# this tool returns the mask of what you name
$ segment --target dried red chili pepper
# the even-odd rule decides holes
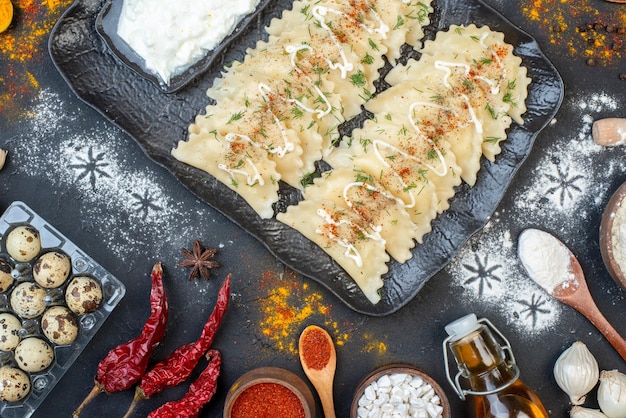
[[[180,347],[173,352],[162,361],[157,364],[141,378],[141,383],[136,389],[133,401],[124,417],[129,417],[139,401],[146,399],[167,388],[178,385],[187,379],[203,355],[210,348],[227,308],[230,295],[230,287],[231,275],[229,274],[219,291],[216,304],[204,327],[198,340]]]
[[[146,370],[148,363],[154,349],[161,341],[165,332],[168,315],[168,304],[163,282],[163,273],[161,263],[156,263],[153,268],[151,274],[151,280],[152,286],[150,296],[151,313],[142,330],[141,334],[137,337],[112,349],[98,365],[94,388],[72,415],[77,418],[84,407],[101,392],[112,393],[128,389],[140,379]]]
[[[204,405],[209,402],[216,392],[217,386],[217,380],[219,376],[221,367],[221,355],[219,351],[212,349],[207,352],[206,357],[210,362],[196,380],[191,384],[187,393],[179,400],[166,403],[148,415],[148,418],[193,418],[198,417],[199,412]]]

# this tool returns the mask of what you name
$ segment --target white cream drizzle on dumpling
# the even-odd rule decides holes
[[[316,104],[325,100],[319,97],[306,97],[298,96],[306,103],[302,106],[293,101],[280,90],[281,82],[275,78],[269,78],[253,70],[248,74],[247,69],[251,66],[244,66],[241,70],[223,79],[209,91],[209,95],[217,98],[218,102],[235,100],[242,104],[248,102],[252,96],[258,100],[264,100],[262,96],[266,96],[271,103],[272,110],[286,127],[292,130],[298,138],[302,151],[299,156],[301,163],[299,168],[288,177],[288,173],[283,173],[283,179],[294,187],[299,188],[299,178],[314,171],[315,167],[314,163],[322,158],[322,137],[318,132],[319,121],[316,116],[315,109],[308,108],[307,104],[310,100]],[[308,90],[309,95],[315,90]]]
[[[389,169],[381,165],[379,158],[372,153],[364,154],[355,158],[354,166],[366,173],[376,177],[379,183],[391,194],[396,196],[399,200],[404,201],[404,209],[410,218],[412,230],[411,234],[417,242],[422,243],[424,235],[431,231],[431,221],[436,217],[438,208],[436,191],[433,183],[428,181],[422,174],[418,173],[419,169],[414,160],[399,151],[397,158]],[[402,166],[407,169],[401,175],[394,170]],[[404,186],[409,181],[410,185]],[[382,153],[388,154],[387,150]]]
[[[340,168],[323,173],[321,178],[316,179],[313,185],[308,186],[303,193],[305,199],[317,199],[330,200],[341,206],[358,214],[364,223],[380,233],[381,237],[385,240],[385,249],[394,259],[401,263],[410,259],[412,255],[410,251],[414,246],[415,226],[406,210],[403,202],[384,189],[370,174],[350,168]]]
[[[445,141],[435,144],[422,136],[412,129],[406,117],[380,115],[379,119],[365,121],[363,128],[354,130],[351,138],[346,138],[343,142],[330,156],[331,166],[336,167],[344,166],[356,168],[368,173],[389,192],[404,202],[405,208],[414,224],[415,239],[421,243],[425,234],[431,231],[431,221],[450,206],[448,202],[455,192],[454,187],[461,183],[459,175],[460,169],[456,163],[454,154],[449,151],[449,145]]]
[[[385,46],[386,50],[384,54],[391,63],[401,57],[401,48],[405,43],[415,48],[421,45],[421,41],[424,36],[423,26],[428,25],[430,21],[429,16],[433,10],[430,5],[431,1],[409,0],[404,1],[392,0],[379,0],[375,2],[362,2],[368,3],[371,9],[370,12],[376,20],[383,22],[388,29],[378,42]]]
[[[305,172],[309,173],[313,171],[313,163],[322,158],[322,149],[330,147],[330,142],[337,139],[337,134],[333,135],[328,132],[338,132],[338,126],[345,120],[341,114],[342,106],[340,96],[334,92],[334,84],[319,74],[306,71],[300,67],[299,61],[311,52],[310,47],[304,43],[299,45],[289,45],[284,48],[268,47],[263,55],[249,56],[244,62],[243,66],[250,75],[246,78],[249,84],[262,83],[266,84],[276,97],[272,106],[277,109],[285,124],[297,132],[302,142]],[[240,86],[245,91],[250,91],[250,87]]]
[[[379,78],[378,69],[385,65],[382,56],[388,48],[381,42],[389,29],[368,2],[360,1],[350,2],[315,2],[308,3],[299,8],[301,12],[297,15],[288,15],[297,23],[286,26],[285,22],[273,23],[268,27],[269,43],[286,47],[304,44],[311,46],[310,54],[299,62],[305,72],[311,71],[324,72],[324,77],[334,83],[336,92],[344,98],[342,115],[348,120],[360,113],[360,105],[371,97],[375,90],[374,81]],[[287,19],[287,14],[283,14],[283,20]]]
[[[483,153],[491,162],[500,151],[499,143],[506,138],[506,131],[512,119],[523,125],[521,116],[526,110],[525,102],[527,95],[527,88],[531,80],[526,76],[527,70],[521,64],[521,59],[513,54],[513,47],[505,42],[503,33],[492,31],[486,26],[478,28],[474,25],[460,27],[454,25],[447,31],[438,33],[435,41],[427,41],[422,50],[422,59],[454,60],[465,63],[467,86],[476,85],[471,91],[466,90],[471,101],[483,121],[484,135]]]
[[[461,168],[460,177],[470,185],[475,184],[477,172],[480,168],[480,158],[482,154],[483,133],[482,122],[478,117],[467,95],[458,93],[451,85],[446,86],[447,69],[451,67],[451,72],[456,72],[457,67],[445,64],[439,69],[424,65],[420,62],[413,61],[408,63],[411,73],[422,74],[422,78],[415,79],[408,77],[380,94],[366,105],[367,109],[376,113],[388,109],[387,113],[397,117],[408,117],[407,124],[430,140],[436,143],[447,141],[450,145],[450,149],[455,155],[457,164]],[[390,78],[399,73],[404,75],[408,70],[395,70]]]
[[[208,115],[203,118],[197,118],[196,124],[190,127],[191,133],[188,141],[179,141],[177,148],[172,149],[172,154],[176,159],[205,171],[213,176],[222,183],[239,194],[253,209],[262,218],[271,218],[274,213],[272,206],[278,199],[278,183],[281,175],[276,171],[276,164],[268,156],[267,150],[258,144],[243,136],[231,135],[221,135],[216,130],[206,126],[211,119]]]
[[[222,100],[219,105],[212,108],[212,118],[217,121],[221,121],[216,129],[224,138],[231,141],[236,138],[266,150],[268,158],[276,162],[276,169],[280,174],[280,178],[284,181],[295,186],[299,185],[303,163],[301,157],[303,152],[299,137],[295,131],[286,126],[280,114],[274,108],[274,96],[269,86],[261,83],[257,85],[258,96],[236,97],[240,100]]]
[[[277,214],[277,220],[297,230],[310,240],[314,242],[328,254],[353,278],[368,300],[374,304],[378,303],[381,298],[379,291],[383,286],[382,275],[388,271],[387,263],[390,259],[385,249],[385,242],[378,232],[362,224],[359,216],[332,201],[315,199],[302,201],[297,205],[288,207],[286,212]]]
[[[358,98],[355,103],[349,102],[352,98],[347,96],[346,85],[352,87],[352,95],[356,97],[360,90],[351,84],[349,80],[341,79],[337,71],[333,71],[328,65],[322,46],[311,39],[307,32],[305,37],[290,32],[282,35],[279,42],[272,44],[259,42],[254,50],[249,54],[241,65],[225,75],[221,81],[217,82],[215,88],[221,90],[215,94],[219,97],[230,95],[234,85],[240,85],[229,75],[242,69],[248,75],[241,80],[252,82],[258,78],[264,80],[284,98],[292,103],[294,129],[306,137],[312,131],[322,137],[321,151],[328,150],[339,137],[338,126],[346,120],[346,114],[351,113],[353,117],[361,108]],[[345,87],[337,88],[335,84],[337,80]],[[349,110],[347,110],[344,101],[348,102]],[[211,89],[208,94],[212,95]]]
[[[333,92],[341,98],[341,115],[344,121],[360,114],[360,105],[368,99],[374,91],[373,81],[366,77],[363,66],[360,62],[362,58],[347,46],[337,45],[332,38],[327,37],[327,32],[313,23],[307,25],[295,28],[289,32],[282,34],[279,45],[288,48],[298,48],[303,45],[310,45],[309,50],[301,49],[297,61],[298,68],[304,73],[313,77],[318,74],[333,84]]]
[[[376,70],[384,65],[382,57],[387,51],[387,46],[385,42],[391,30],[388,22],[384,22],[378,10],[370,1],[362,0],[347,1],[343,0],[334,1],[330,0],[317,3],[311,10],[317,24],[333,36],[343,49],[348,48],[358,56],[360,66],[353,65],[353,70],[362,69],[366,78],[372,82],[380,76]],[[375,91],[370,83],[371,92]]]

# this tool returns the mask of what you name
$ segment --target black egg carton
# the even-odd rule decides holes
[[[22,202],[17,201],[12,203],[0,218],[0,258],[8,260],[12,267],[13,285],[4,292],[0,293],[0,313],[11,312],[20,319],[22,324],[19,334],[21,338],[36,336],[45,340],[50,344],[54,352],[54,359],[51,365],[41,372],[27,373],[31,386],[29,394],[18,402],[0,401],[0,416],[4,418],[30,417],[78,357],[125,295],[125,286],[88,255]],[[79,326],[78,337],[69,345],[57,345],[47,340],[42,331],[40,322],[41,316],[29,319],[21,318],[12,310],[9,300],[12,289],[21,282],[34,282],[32,271],[35,262],[39,256],[50,251],[58,251],[70,256],[72,270],[69,277],[61,287],[53,289],[46,289],[45,302],[47,306],[65,305],[64,290],[74,276],[88,276],[93,278],[101,285],[103,297],[101,304],[94,312],[76,315]],[[7,251],[5,243],[7,235],[15,228],[26,224],[36,229],[39,233],[41,241],[41,251],[33,260],[26,262],[19,262],[12,258]],[[12,351],[0,351],[0,366],[18,367]]]

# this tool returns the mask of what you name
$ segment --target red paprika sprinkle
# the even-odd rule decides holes
[[[231,412],[231,418],[305,418],[305,413],[302,403],[295,393],[288,388],[278,383],[258,383],[244,390],[236,399]]]
[[[102,392],[113,393],[128,389],[140,379],[145,371],[153,351],[163,338],[168,317],[168,305],[163,282],[163,273],[161,263],[156,263],[153,268],[151,274],[151,288],[150,299],[151,313],[142,330],[141,334],[135,338],[112,349],[98,365],[94,388],[72,415],[77,418],[84,407],[96,396]]]
[[[310,369],[321,370],[328,364],[331,354],[331,347],[324,333],[321,329],[313,327],[307,330],[303,338],[301,348],[303,360]]]

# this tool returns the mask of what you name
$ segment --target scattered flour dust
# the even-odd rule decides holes
[[[88,130],[71,128],[84,116],[79,108],[73,113],[69,112],[59,95],[49,89],[42,89],[31,114],[25,121],[29,127],[13,141],[12,157],[21,176],[38,176],[38,182],[54,182],[56,189],[63,190],[70,200],[80,202],[84,207],[81,222],[91,223],[86,227],[93,228],[105,242],[116,242],[110,248],[121,261],[137,254],[138,249],[163,242],[162,247],[155,249],[161,253],[172,248],[190,247],[189,237],[202,236],[207,224],[215,221],[208,212],[201,210],[194,213],[187,213],[167,192],[150,165],[144,166],[134,163],[131,156],[118,151],[124,149],[121,143],[128,140],[119,129],[104,121],[97,123]],[[203,225],[203,231],[196,231],[199,225]],[[155,257],[162,257],[166,255],[157,253]],[[49,138],[57,138],[56,143]]]
[[[517,246],[515,240],[508,231],[504,229],[501,220],[504,214],[497,212],[481,232],[474,236],[446,269],[453,278],[456,285],[462,288],[462,300],[478,303],[491,312],[499,312],[506,321],[514,328],[531,334],[539,334],[548,330],[557,323],[559,312],[558,302],[546,294],[528,278],[521,264],[517,262]]]
[[[517,253],[517,236],[511,235],[509,220],[522,220],[524,224],[517,225],[520,230],[537,225],[543,225],[547,228],[558,227],[560,234],[588,239],[579,232],[586,230],[590,210],[601,211],[610,191],[593,182],[626,172],[626,162],[624,158],[605,159],[599,164],[598,159],[603,153],[612,152],[595,144],[591,136],[591,130],[594,120],[615,112],[619,107],[619,101],[607,94],[596,94],[572,99],[568,112],[578,118],[578,126],[562,127],[555,121],[551,128],[557,127],[558,136],[547,139],[551,143],[542,145],[542,154],[535,166],[525,165],[517,176],[522,176],[524,180],[511,197],[514,202],[513,207],[505,211],[496,212],[484,229],[473,237],[446,269],[453,279],[454,284],[461,288],[464,298],[473,304],[501,312],[511,326],[530,335],[540,335],[558,324],[563,305],[551,297],[532,281],[519,261]]]

